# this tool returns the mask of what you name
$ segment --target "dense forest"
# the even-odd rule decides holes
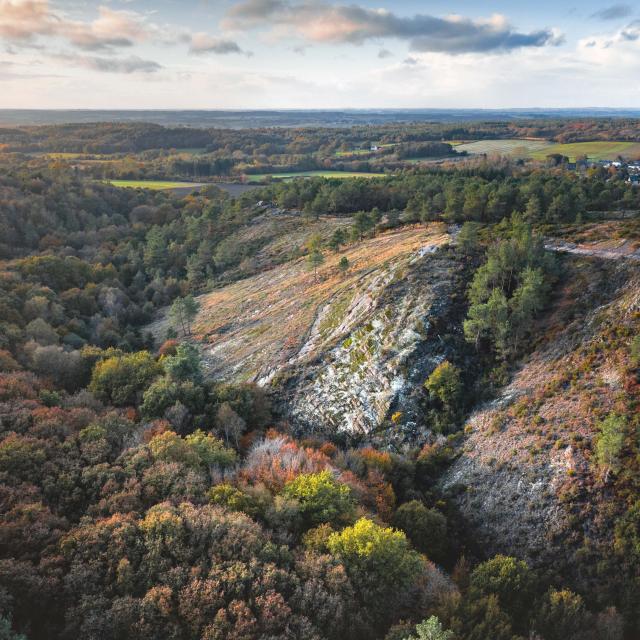
[[[533,326],[562,276],[562,264],[544,250],[543,233],[640,208],[640,191],[602,167],[583,175],[505,161],[426,169],[406,169],[381,178],[344,180],[317,178],[274,183],[234,198],[213,186],[189,195],[116,188],[52,160],[7,154],[0,167],[0,636],[9,639],[81,638],[92,639],[358,639],[515,640],[520,638],[618,640],[640,634],[637,572],[640,568],[640,511],[636,503],[617,532],[616,552],[601,561],[611,581],[593,592],[580,592],[552,567],[534,567],[512,556],[486,554],[468,539],[460,516],[441,494],[437,479],[453,457],[471,403],[486,398],[533,342]],[[398,227],[444,221],[459,233],[455,251],[472,277],[464,297],[463,343],[474,364],[475,383],[455,362],[443,361],[423,385],[425,413],[438,438],[403,450],[379,449],[355,438],[298,437],[279,413],[269,388],[210,380],[188,335],[194,295],[256,273],[261,241],[245,242],[237,234],[263,215],[267,206],[297,213],[309,226],[325,215],[348,219],[347,229],[276,258],[322,260],[322,254]],[[638,124],[624,121],[549,122],[422,126],[333,131],[318,129],[237,132],[136,125],[76,125],[2,130],[0,142],[10,152],[42,151],[104,153],[203,147],[220,159],[249,154],[304,156],[319,149],[368,148],[372,139],[402,144],[405,157],[440,152],[441,140],[532,135],[567,141],[612,136],[635,141]],[[159,342],[145,327],[166,307],[181,321]],[[629,399],[637,397],[640,345],[630,359]],[[603,427],[619,463],[619,423]],[[625,475],[618,489],[635,496],[637,480]],[[630,424],[637,426],[637,405],[628,405]],[[629,461],[638,455],[637,442],[623,453]],[[601,445],[604,462],[611,452],[606,437]]]
[[[15,162],[37,166],[47,159],[59,165],[97,179],[162,179],[212,182],[230,180],[238,182],[254,179],[263,183],[267,176],[291,172],[330,171],[388,174],[412,168],[413,163],[449,163],[460,162],[473,165],[464,142],[488,143],[484,155],[497,156],[503,153],[508,156],[522,143],[518,157],[539,168],[568,162],[568,158],[551,150],[548,156],[528,157],[527,144],[580,143],[614,142],[623,146],[639,142],[637,120],[593,118],[578,120],[523,120],[500,122],[386,124],[340,128],[311,126],[298,128],[202,129],[187,127],[164,127],[156,124],[130,123],[76,124],[0,128],[0,150],[15,157]],[[516,145],[500,151],[501,141]],[[586,148],[576,154],[587,154],[590,149]]]
[[[423,123],[372,125],[357,125],[345,128],[311,126],[298,128],[284,127],[237,129],[174,127],[143,123],[103,123],[5,127],[0,130],[0,147],[7,151],[26,152],[42,151],[53,152],[96,153],[138,152],[157,149],[207,148],[210,152],[224,149],[228,151],[241,150],[249,154],[253,152],[299,154],[309,153],[323,148],[339,150],[343,144],[348,148],[368,150],[370,143],[415,143],[493,139],[528,138],[542,138],[562,143],[598,140],[640,141],[637,120],[618,118],[578,118],[572,119],[549,119],[448,123]]]

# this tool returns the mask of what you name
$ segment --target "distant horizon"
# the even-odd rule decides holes
[[[602,107],[580,108],[485,108],[370,108],[338,108],[330,109],[276,108],[142,109],[90,109],[84,108],[62,109],[14,109],[0,108],[0,126],[10,127],[110,123],[145,123],[166,126],[185,126],[195,128],[218,128],[231,129],[301,127],[321,127],[378,126],[395,124],[444,123],[461,123],[479,121],[512,121],[561,118],[571,119],[598,118],[640,118],[640,109]]]
[[[526,107],[385,107],[328,107],[316,108],[294,107],[151,107],[54,107],[50,108],[30,107],[0,107],[0,113],[5,112],[208,112],[215,113],[238,112],[316,112],[320,113],[341,112],[404,112],[409,113],[432,112],[459,112],[464,111],[477,112],[481,111],[496,112],[524,111],[551,112],[563,111],[578,112],[600,111],[627,112],[640,111],[640,105],[636,107],[594,106],[580,107],[540,107],[536,106]]]

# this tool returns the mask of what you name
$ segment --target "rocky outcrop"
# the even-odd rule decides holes
[[[432,243],[379,269],[359,288],[343,292],[320,310],[305,344],[291,363],[294,378],[289,386],[292,390],[286,402],[286,411],[291,422],[303,431],[346,432],[353,435],[372,435],[393,415],[392,429],[395,439],[415,438],[424,427],[418,405],[423,383],[431,372],[445,358],[445,349],[437,327],[449,313],[457,263],[448,251]]]
[[[325,252],[325,262],[313,274],[303,257],[224,286],[200,297],[200,312],[194,324],[194,343],[200,346],[205,370],[211,379],[237,382],[250,381],[269,388],[281,413],[299,432],[322,432],[370,436],[382,427],[389,431],[387,439],[402,441],[419,436],[424,429],[418,405],[426,377],[445,356],[446,349],[439,334],[450,331],[445,325],[461,270],[459,259],[449,247],[452,237],[444,224],[397,229],[352,245],[341,253]],[[166,334],[167,318],[160,318],[151,328],[159,339]],[[327,237],[340,221],[329,219],[318,222]],[[345,274],[337,263],[346,256],[350,265]]]

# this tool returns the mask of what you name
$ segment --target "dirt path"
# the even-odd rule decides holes
[[[581,245],[554,239],[547,239],[544,247],[548,250],[561,253],[566,253],[609,260],[622,260],[626,259],[640,262],[640,250],[635,250],[626,243],[623,243],[616,247],[609,246],[606,248],[596,245]]]

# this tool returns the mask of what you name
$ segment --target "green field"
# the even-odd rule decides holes
[[[571,161],[575,161],[576,157],[586,155],[589,159],[596,160],[614,160],[619,156],[635,159],[640,158],[640,143],[617,141],[595,141],[591,142],[586,142],[563,144],[553,144],[541,150],[536,151],[532,155],[533,159],[544,160],[548,154],[560,154],[569,157]]]
[[[39,152],[32,154],[39,157],[45,157],[53,159],[68,160],[108,160],[112,158],[112,154],[65,152]]]
[[[336,151],[335,154],[336,157],[346,157],[360,155],[369,155],[373,153],[368,149],[356,149],[349,151]]]
[[[460,145],[464,144],[468,144],[474,141],[466,140],[443,140],[443,142],[449,144],[454,147],[460,146]]]
[[[485,154],[514,155],[523,156],[532,156],[537,153],[541,153],[546,156],[545,150],[553,144],[545,140],[511,139],[498,139],[494,140],[481,140],[473,142],[458,144],[454,148],[459,152],[467,151],[470,155]]]
[[[48,153],[42,154],[50,158],[57,159],[65,159],[70,160],[84,158],[88,155],[87,154],[81,153],[57,152]]]
[[[575,161],[576,157],[585,155],[592,160],[613,160],[620,156],[632,159],[640,158],[640,143],[615,141],[600,141],[558,144],[543,140],[515,139],[509,139],[497,140],[482,140],[454,145],[457,152],[466,151],[471,155],[486,154],[514,155],[520,157],[527,157],[537,160],[545,160],[549,154],[559,154],[569,157],[570,161]]]
[[[357,155],[371,155],[377,153],[368,149],[355,149],[350,151],[336,151],[335,154],[336,157],[345,157]],[[396,143],[385,143],[376,145],[379,149],[392,147],[396,146]]]
[[[370,178],[383,177],[386,175],[382,173],[348,172],[342,171],[319,171],[292,172],[286,173],[262,174],[247,174],[246,177],[249,182],[262,182],[269,178],[276,180],[287,180],[302,177],[312,177],[339,178],[343,179],[348,178]]]
[[[163,190],[195,188],[203,185],[199,183],[163,181],[149,180],[110,180],[109,183],[114,186],[124,188],[144,188],[152,190]]]

